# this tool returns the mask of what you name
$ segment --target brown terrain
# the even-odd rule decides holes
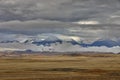
[[[51,55],[45,55],[37,53],[33,54],[23,53],[25,54],[9,53],[0,53],[0,80],[120,80],[120,54],[116,54],[106,53],[107,54],[101,53],[103,54],[89,53],[77,54],[73,53],[73,54]]]

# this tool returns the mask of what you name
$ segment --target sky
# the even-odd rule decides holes
[[[71,36],[78,37],[83,40],[87,42],[91,42],[98,39],[120,39],[120,0],[0,0],[0,40],[9,39],[13,39],[17,37],[17,38],[22,36],[37,36],[43,34],[54,34],[58,35],[58,34],[67,36]]]

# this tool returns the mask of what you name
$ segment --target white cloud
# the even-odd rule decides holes
[[[72,22],[74,23],[82,25],[92,25],[101,24],[97,21],[79,21],[77,22]]]

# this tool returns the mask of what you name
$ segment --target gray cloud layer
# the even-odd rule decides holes
[[[111,18],[116,18],[113,16],[120,16],[120,1],[118,0],[0,0],[0,20],[3,21],[18,20],[22,20],[22,21],[26,20],[41,19],[53,20],[64,21],[69,21],[86,20],[91,20],[91,19],[100,21],[102,22],[107,20],[111,20]]]
[[[120,0],[0,0],[0,32],[2,33],[21,34],[30,35],[34,35],[44,33],[51,33],[69,35],[73,35],[78,36],[82,38],[84,38],[88,40],[92,40],[100,38],[120,38]],[[93,25],[87,25],[75,24],[72,22],[78,22],[81,21],[94,21],[99,22],[99,24]]]

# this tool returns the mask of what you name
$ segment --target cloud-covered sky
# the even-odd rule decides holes
[[[120,0],[0,0],[0,36],[2,39],[4,34],[5,37],[3,38],[8,38],[6,35],[12,36],[10,35],[16,35],[20,34],[27,35],[36,35],[44,33],[49,33],[66,35],[71,36],[77,36],[87,41],[91,41],[97,39],[104,38],[108,38],[113,39],[120,38]]]

